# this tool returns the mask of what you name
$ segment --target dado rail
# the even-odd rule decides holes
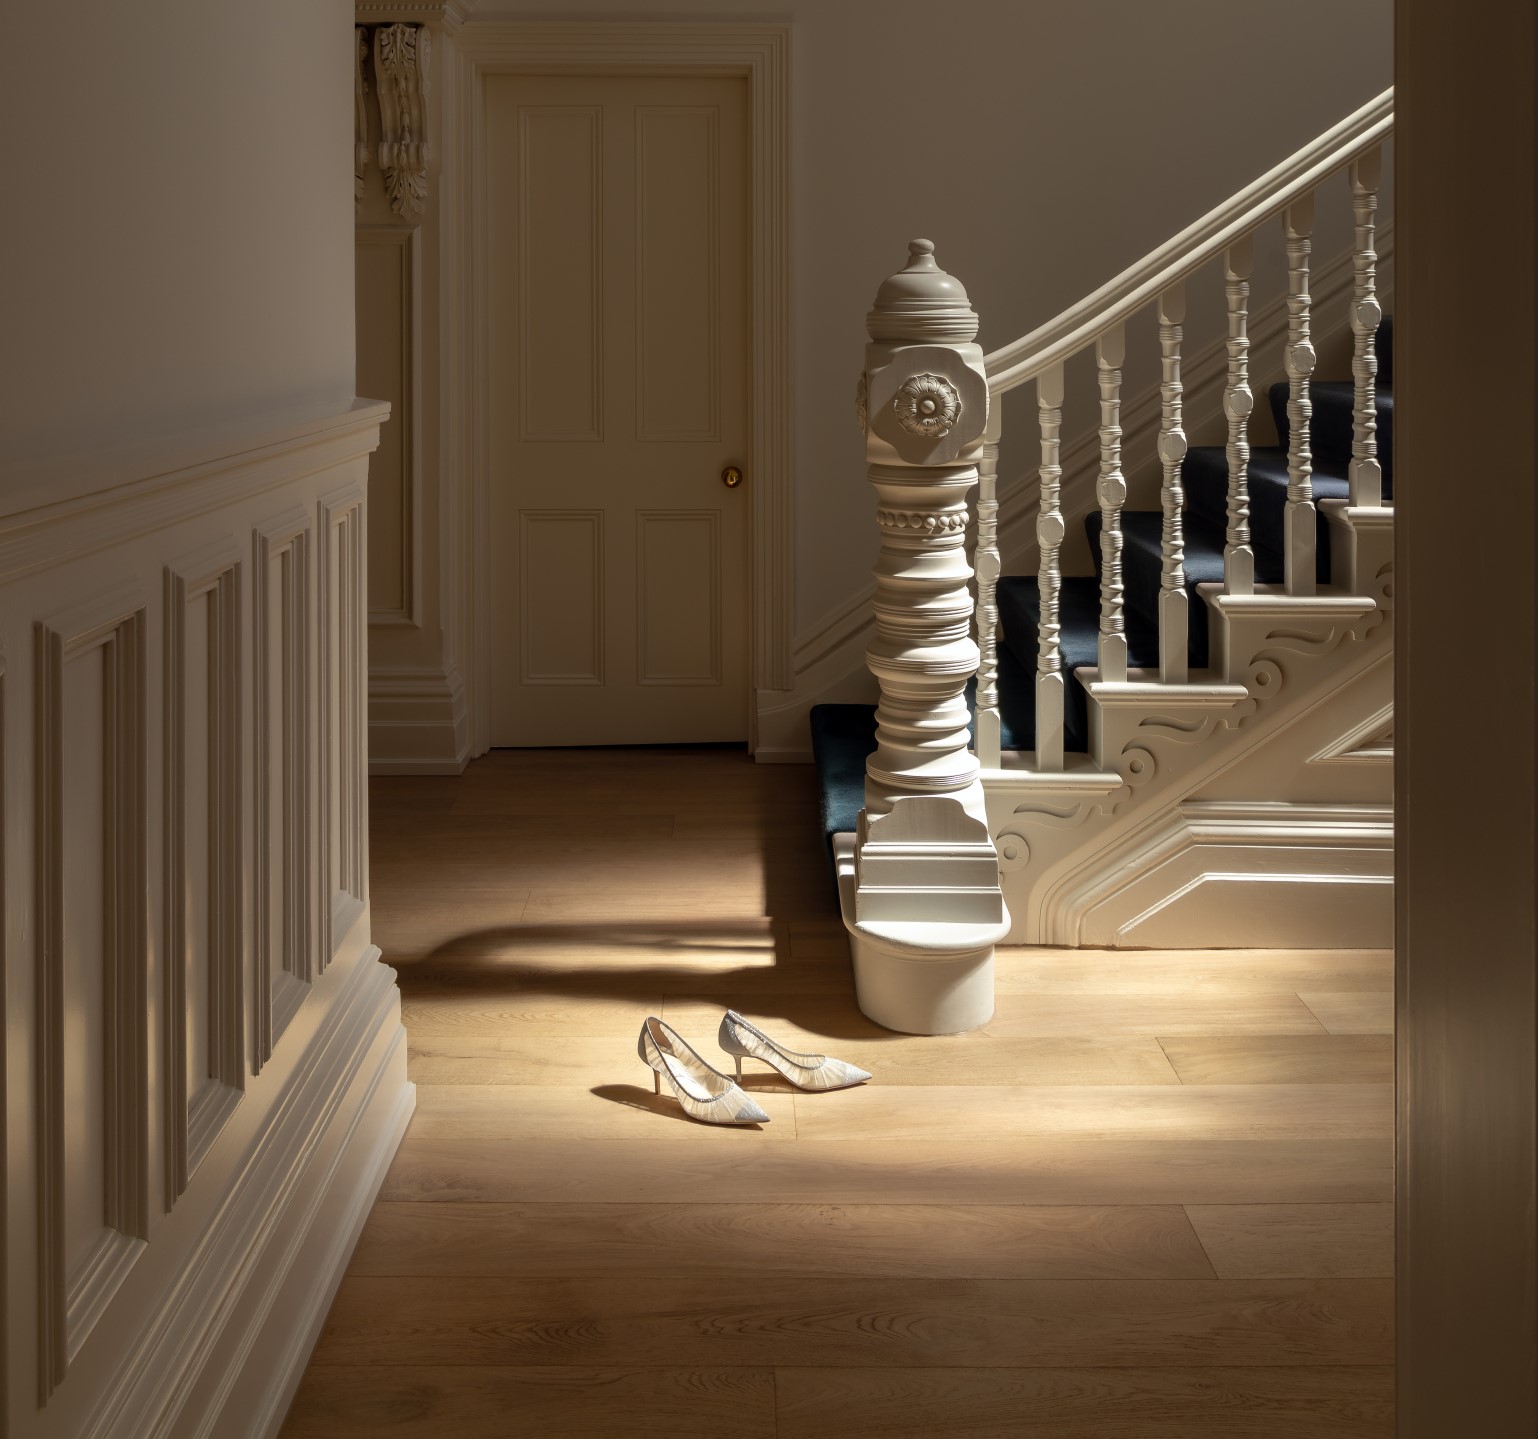
[[[1381,941],[1390,903],[1392,505],[1386,502],[1392,375],[1376,269],[1381,148],[1394,123],[1387,91],[1083,301],[1025,337],[983,357],[968,296],[922,240],[876,298],[859,404],[882,538],[870,663],[882,691],[873,721],[862,707],[821,706],[812,721],[863,1007],[892,1028],[926,1031],[972,1028],[992,1014],[992,946],[1000,940],[1076,944],[1349,944]],[[1040,441],[1035,575],[1004,576],[998,492],[1002,395],[1034,380]],[[1123,372],[1128,324],[1149,310],[1157,321],[1158,511],[1131,511],[1123,451]],[[1204,356],[1200,387],[1220,386],[1223,446],[1188,445],[1182,368],[1187,284],[1221,265],[1227,327],[1216,367]],[[1281,341],[1284,372],[1270,394],[1280,444],[1253,446],[1251,266],[1257,230],[1280,225],[1287,293],[1258,317]],[[1086,351],[1094,351],[1099,421],[1093,505],[1065,506],[1065,365]],[[1316,315],[1310,272],[1316,193],[1343,170],[1349,177],[1352,244],[1322,275],[1331,304]],[[1315,337],[1341,335],[1350,322],[1350,383],[1316,380]],[[1096,576],[1065,575],[1066,512],[1084,515]],[[864,796],[848,794],[853,755],[866,755]],[[976,642],[966,541],[975,519]]]

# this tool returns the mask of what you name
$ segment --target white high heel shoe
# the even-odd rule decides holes
[[[811,1091],[825,1091],[855,1086],[871,1079],[870,1073],[843,1061],[820,1054],[799,1053],[789,1050],[757,1028],[736,1011],[728,1010],[722,1019],[718,1037],[721,1048],[735,1057],[737,1081],[741,1082],[743,1058],[754,1058],[766,1063],[799,1088]]]
[[[661,1095],[662,1077],[666,1077],[684,1112],[692,1118],[708,1123],[731,1125],[768,1123],[771,1117],[728,1077],[708,1064],[667,1023],[650,1016],[643,1023],[638,1040],[638,1055],[654,1072],[654,1091]]]

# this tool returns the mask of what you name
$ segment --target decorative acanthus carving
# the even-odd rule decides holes
[[[429,87],[431,35],[424,27],[402,24],[378,26],[373,40],[381,119],[379,159],[393,211],[407,220],[421,219],[427,192],[427,171],[430,155],[426,125],[426,103]]]
[[[367,136],[368,132],[366,98],[368,87],[365,71],[368,57],[369,41],[366,27],[356,25],[354,55],[355,64],[354,87],[355,134],[354,168],[355,186],[355,211],[360,209],[365,187],[365,173],[368,161]]]
[[[930,373],[923,373],[910,378],[901,386],[893,400],[893,409],[899,425],[909,433],[933,439],[943,438],[955,427],[962,410],[962,399],[956,388],[945,377]]]
[[[880,525],[898,530],[909,529],[928,534],[944,534],[959,533],[967,529],[968,517],[964,510],[934,513],[878,509],[877,518]]]
[[[867,410],[868,380],[866,372],[862,371],[858,378],[855,402],[857,419],[862,435],[868,434],[868,415]]]

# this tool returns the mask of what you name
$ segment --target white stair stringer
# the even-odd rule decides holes
[[[1101,684],[1092,670],[1078,671],[1089,693],[1090,755],[1060,773],[1039,773],[1030,754],[1005,755],[1001,769],[983,771],[989,825],[998,851],[1013,943],[1131,947],[1307,947],[1392,944],[1392,672],[1393,512],[1326,501],[1334,572],[1343,582],[1311,596],[1288,596],[1278,587],[1258,587],[1255,595],[1225,596],[1218,585],[1200,587],[1209,611],[1213,670],[1181,686],[1133,670],[1126,684]]]

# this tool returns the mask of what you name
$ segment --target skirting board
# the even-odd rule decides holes
[[[160,1311],[145,1323],[142,1343],[81,1432],[82,1439],[269,1439],[276,1435],[357,1239],[414,1109],[415,1091],[406,1076],[406,1049],[394,972],[379,961],[379,950],[370,945],[358,958],[336,1003],[295,1071],[276,1112],[240,1168],[199,1251],[170,1287]]]
[[[375,669],[369,675],[369,773],[379,775],[457,775],[463,771],[470,757],[468,710],[463,685],[457,670],[444,673],[434,670],[386,671]]]

